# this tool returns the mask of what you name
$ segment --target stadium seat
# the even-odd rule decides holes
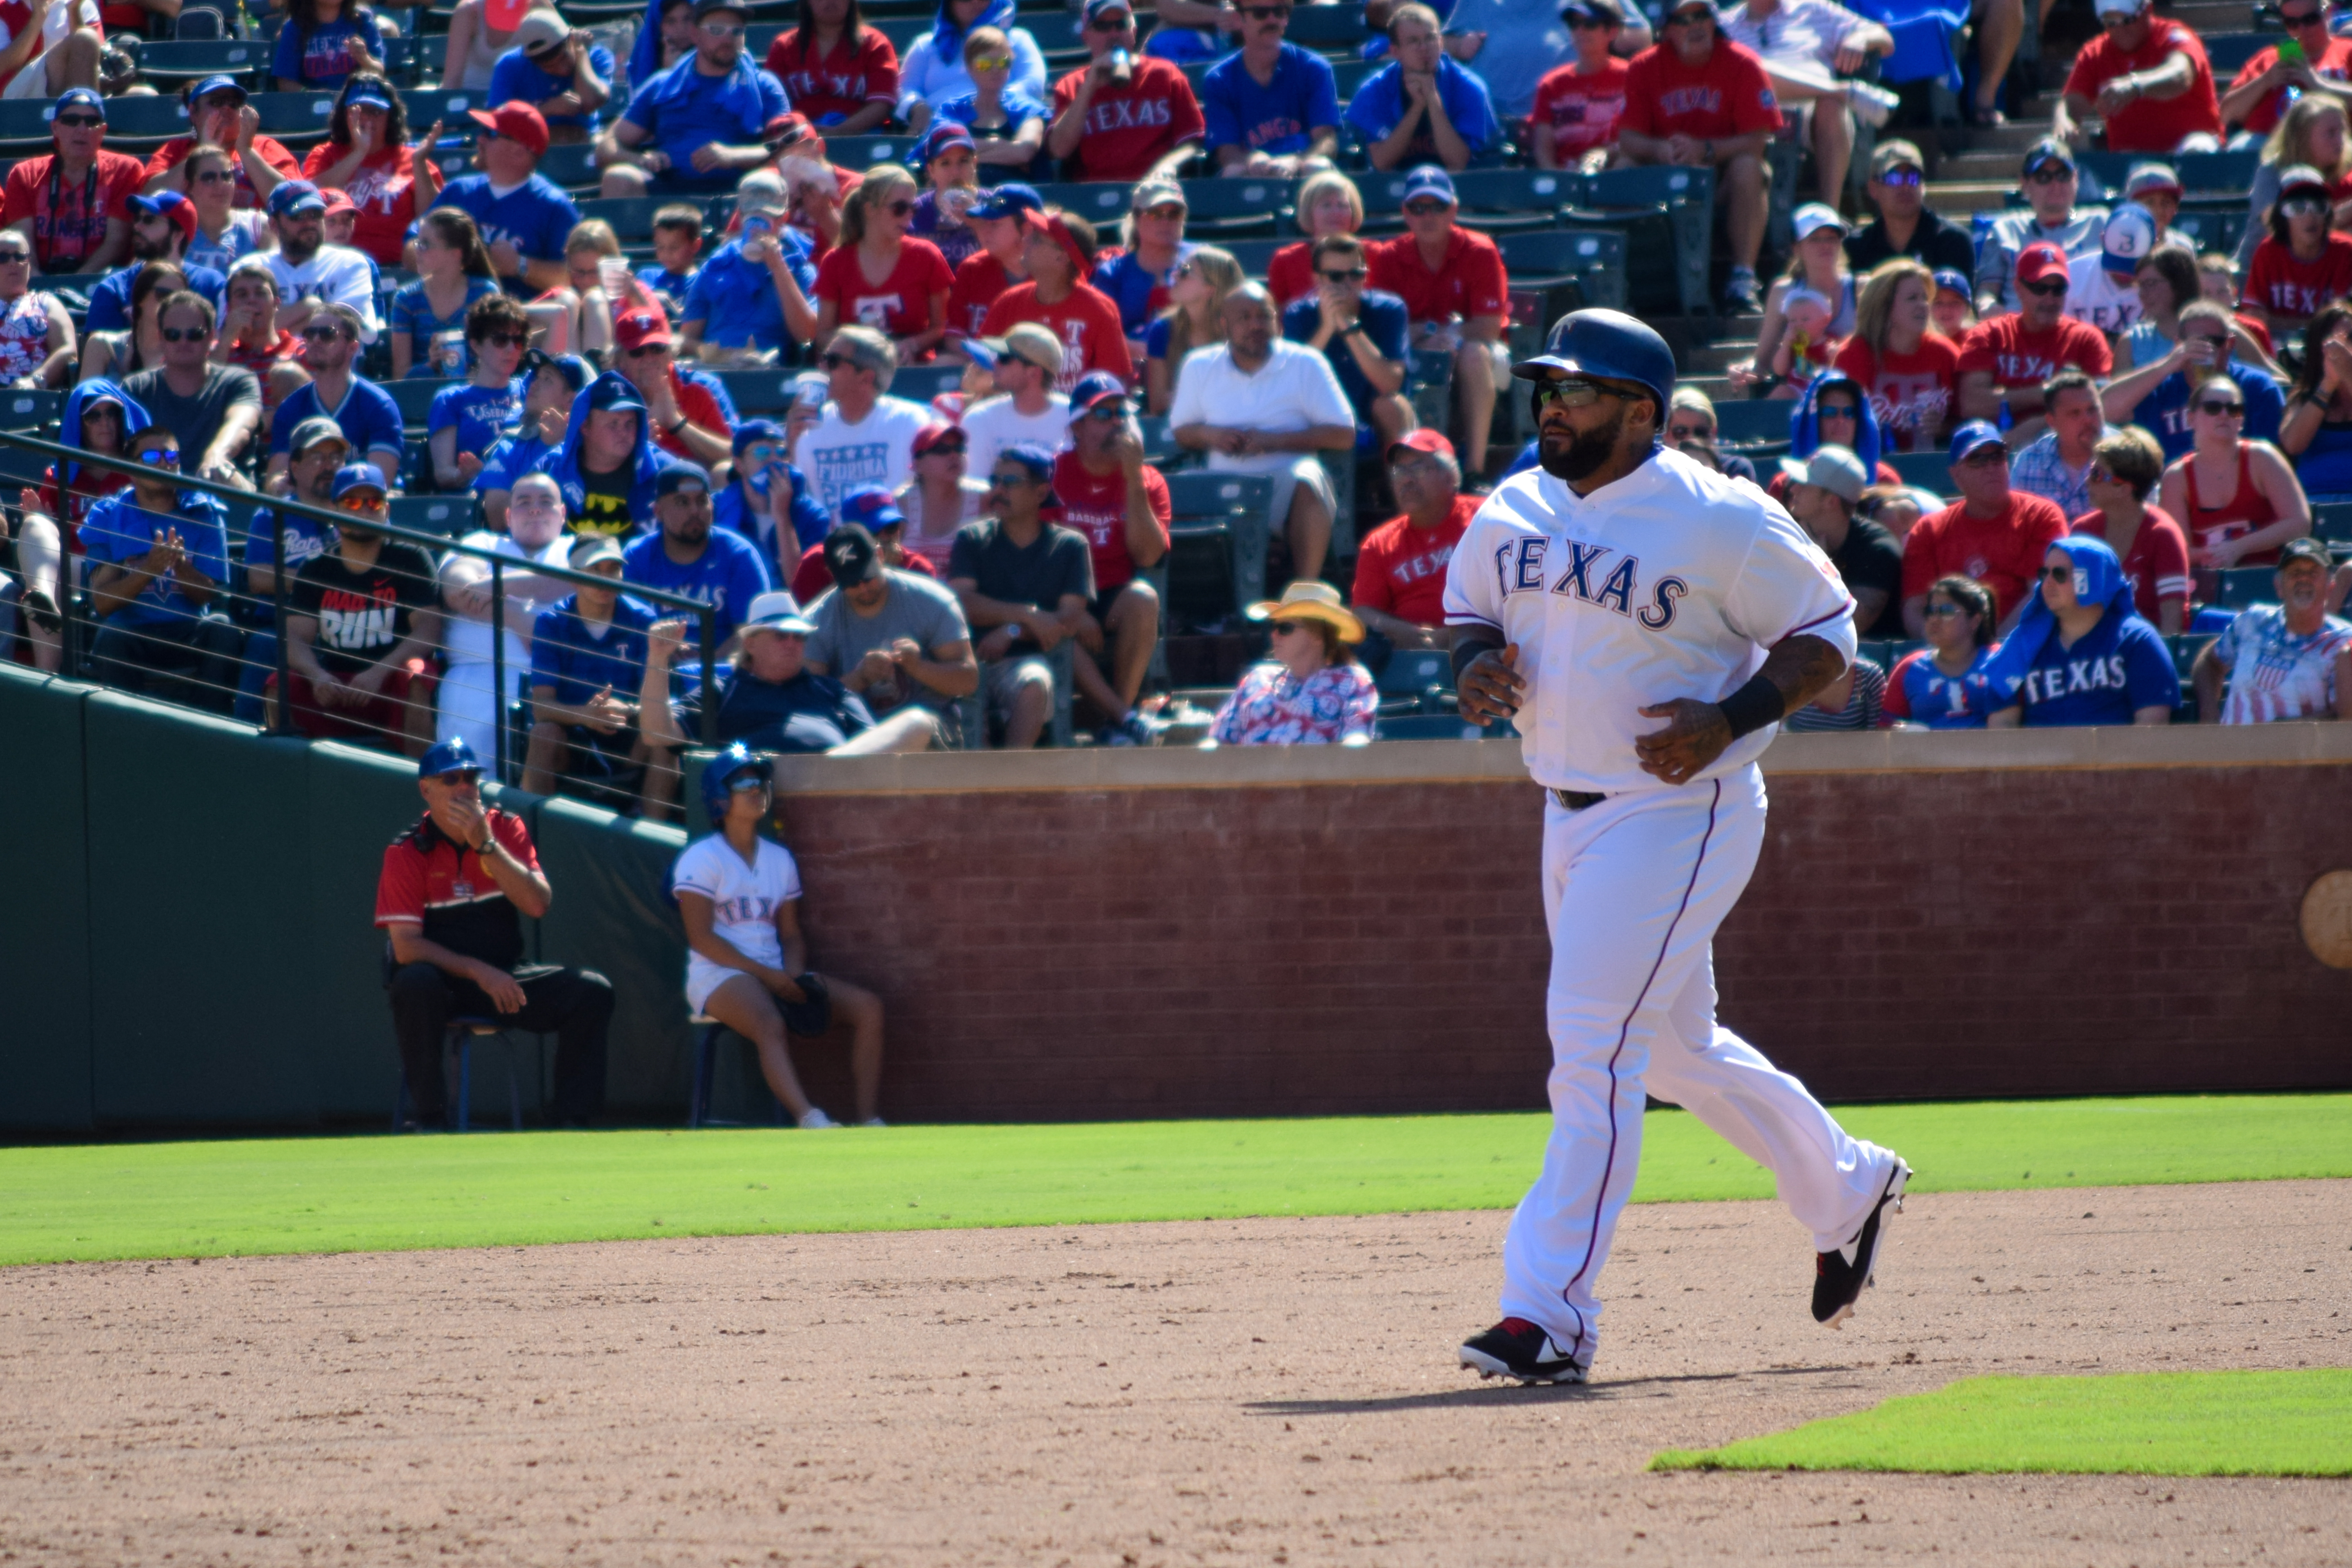
[[[1190,241],[1221,243],[1227,237],[1271,236],[1288,215],[1293,204],[1294,185],[1286,179],[1211,177],[1182,182],[1188,211],[1185,232]]]
[[[1955,494],[1945,454],[1937,451],[1885,454],[1881,460],[1894,467],[1905,485],[1921,488],[1939,496]],[[1788,435],[1785,421],[1780,435]]]
[[[2215,603],[2225,609],[2242,610],[2256,605],[2276,603],[2274,568],[2268,566],[2230,567],[2221,572]]]
[[[1410,350],[1406,391],[1418,423],[1441,431],[1446,428],[1452,415],[1451,387],[1454,366],[1454,355],[1444,351]]]
[[[414,377],[389,380],[381,384],[400,410],[404,429],[414,432],[425,430],[434,398],[439,392],[458,383],[453,380]]]
[[[1072,216],[1084,217],[1099,226],[1116,223],[1127,216],[1133,187],[1124,183],[1052,183],[1037,186],[1041,198],[1048,205],[1057,206]]]
[[[266,91],[252,94],[247,101],[259,117],[259,131],[284,141],[289,138],[323,139],[330,125],[334,95],[327,93]]]
[[[0,102],[0,144],[13,144],[9,150],[20,155],[33,155],[47,150],[51,144],[51,130],[49,122],[53,113],[53,100],[16,100]]]
[[[1454,714],[1454,681],[1450,653],[1444,649],[1395,649],[1376,680],[1383,716],[1401,716],[1420,712]]]
[[[404,89],[399,91],[412,136],[419,137],[437,121],[444,126],[444,134],[471,136],[477,125],[470,118],[470,110],[490,107],[487,93],[463,91],[445,91],[436,86]]]
[[[188,42],[216,41],[229,37],[230,32],[226,15],[212,6],[191,6],[182,10],[174,19],[173,31],[175,40]]]
[[[1304,237],[1286,235],[1281,237],[1266,239],[1244,239],[1221,243],[1221,247],[1232,254],[1247,277],[1263,280],[1275,251]]]
[[[0,389],[0,429],[38,433],[57,420],[62,406],[63,394],[55,391],[37,389]]]
[[[1363,18],[1360,7],[1350,5],[1316,5],[1310,4],[1294,7],[1285,34],[1286,40],[1310,51],[1324,52],[1340,49],[1354,50],[1370,36]]]
[[[781,416],[788,405],[790,379],[797,373],[789,368],[763,367],[713,372],[740,414],[746,416],[763,415]]]
[[[176,96],[141,95],[110,100],[108,108],[108,146],[119,142],[158,140],[188,135],[190,128],[184,108]]]
[[[433,533],[447,539],[456,539],[475,529],[478,516],[478,502],[471,493],[443,495],[407,495],[393,498],[388,503],[387,520],[393,524],[417,531]]]
[[[898,16],[868,18],[868,23],[888,38],[894,49],[902,58],[914,40],[933,28],[934,19],[930,14]],[[763,60],[766,45],[761,45],[761,57]]]
[[[1626,302],[1625,245],[1623,235],[1612,230],[1571,231],[1549,229],[1502,234],[1496,239],[1515,289],[1539,289],[1553,297],[1555,308],[1545,310],[1540,319],[1547,322],[1570,305],[1557,299],[1561,284],[1574,284],[1578,305],[1622,309]]]
[[[898,370],[893,379],[890,390],[892,395],[919,404],[926,404],[941,394],[955,391],[961,384],[964,366],[957,363],[907,366]]]
[[[715,1069],[717,1047],[720,1037],[730,1033],[725,1025],[709,1016],[696,1014],[688,1021],[695,1032],[695,1071],[689,1097],[688,1125],[690,1131],[707,1127],[737,1126],[745,1124],[718,1121],[709,1115]],[[765,1087],[764,1077],[755,1072],[751,1077],[759,1083],[755,1094],[765,1093],[774,1108],[773,1123],[782,1126],[786,1120],[785,1109]]]
[[[1790,400],[1757,399],[1723,400],[1716,404],[1718,447],[1741,447],[1790,440],[1791,415],[1797,405]]]
[[[2184,155],[2172,160],[2188,198],[2234,198],[2242,204],[2259,163],[2259,152],[2251,150],[2241,153],[2228,152]],[[2133,163],[2143,161],[2143,155],[2101,152],[2085,152],[2079,156],[2082,172],[2095,177],[2103,190],[2120,191]]]
[[[1168,473],[1171,511],[1170,570],[1170,609],[1189,612],[1191,625],[1215,625],[1265,596],[1265,560],[1269,535],[1272,481],[1265,477],[1197,471]]]
[[[1373,60],[1354,59],[1332,61],[1337,96],[1343,106],[1351,99],[1366,79],[1389,62],[1384,58]],[[1298,13],[1294,10],[1294,20]]]
[[[460,1133],[470,1131],[471,1047],[480,1039],[497,1039],[504,1048],[509,1087],[511,1131],[522,1131],[522,1104],[516,1062],[517,1047],[507,1027],[494,1019],[469,1016],[452,1018],[446,1024],[444,1056],[454,1053],[457,1058],[457,1089],[454,1127]],[[404,1068],[399,1071],[392,1122],[393,1131],[400,1131],[411,1097]]]
[[[595,189],[599,180],[593,144],[584,142],[551,146],[541,158],[537,172],[552,183],[567,189]]]
[[[1583,182],[1576,175],[1549,169],[1468,169],[1453,177],[1457,196],[1466,225],[1493,232],[1499,226],[1532,226],[1553,223],[1561,208],[1570,204]]]
[[[829,162],[856,171],[861,171],[874,164],[889,163],[903,163],[919,139],[903,135],[894,136],[869,132],[828,141],[826,150]]]
[[[1647,257],[1653,228],[1640,219],[1662,212],[1675,260],[1677,305],[1684,315],[1712,312],[1715,301],[1707,282],[1715,221],[1714,171],[1662,166],[1642,166],[1610,171],[1583,178],[1575,211],[1625,216],[1629,254]],[[1636,288],[1628,290],[1636,306],[1645,306],[1649,291]]]
[[[184,37],[177,40],[144,42],[140,58],[141,73],[163,89],[167,101],[175,101],[168,89],[175,84],[215,74],[243,76],[264,69],[268,65],[268,48],[257,43],[231,38],[194,41]],[[117,106],[132,101],[125,96],[109,102],[110,132]]]
[[[2329,543],[2352,542],[2352,502],[2319,502],[2313,507],[2315,535]]]
[[[615,237],[625,245],[647,243],[651,240],[653,214],[661,206],[668,204],[667,197],[621,197],[617,198],[594,198],[576,203],[583,220],[602,219],[613,227]]]

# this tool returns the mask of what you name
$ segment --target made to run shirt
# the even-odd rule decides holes
[[[930,331],[931,299],[951,291],[955,277],[936,245],[911,236],[903,239],[894,268],[882,283],[872,282],[865,269],[859,247],[845,246],[830,249],[815,268],[815,297],[834,302],[838,322],[867,325],[896,340]],[[774,293],[772,279],[768,280],[770,294]]]
[[[291,613],[317,620],[318,633],[312,648],[320,666],[340,679],[362,672],[410,636],[415,614],[434,608],[439,598],[434,563],[418,546],[386,539],[374,563],[356,570],[349,566],[339,551],[323,552],[305,564],[296,577],[290,599]]]
[[[1210,68],[1204,78],[1199,104],[1205,123],[1205,145],[1212,151],[1231,144],[1253,153],[1284,155],[1307,152],[1314,128],[1337,128],[1340,119],[1334,74],[1328,62],[1296,44],[1282,43],[1271,82],[1262,87],[1251,73],[1243,53],[1237,51]]]
[[[133,156],[100,150],[82,177],[68,180],[58,171],[55,154],[29,158],[11,167],[0,187],[0,226],[13,226],[28,217],[33,223],[33,247],[38,272],[73,272],[102,245],[110,218],[130,222],[129,198],[138,193],[144,178],[144,165]]]
[[[1612,58],[1600,71],[1585,76],[1573,61],[1545,75],[1538,84],[1530,125],[1549,125],[1553,132],[1555,154],[1562,166],[1572,164],[1588,151],[1614,144],[1626,104],[1629,63]]]
[[[2312,633],[2299,636],[2288,628],[2283,605],[2255,605],[2237,616],[2214,641],[2213,653],[2229,676],[2221,722],[2237,724],[2336,718],[2339,699],[2336,677],[2339,658],[2352,646],[2352,625],[2331,615]]]
[[[2224,132],[2210,64],[2198,35],[2176,20],[2158,16],[2150,19],[2147,38],[2137,49],[2126,53],[2115,46],[2112,35],[2095,36],[2078,54],[2062,91],[2068,96],[2081,94],[2095,102],[2102,87],[2118,76],[2156,69],[2176,52],[2188,56],[2194,78],[2188,91],[2168,100],[2142,96],[2105,117],[2106,145],[2109,152],[2171,155],[2189,134],[2202,133],[2219,138]]]
[[[1089,471],[1075,452],[1063,452],[1057,459],[1053,477],[1053,493],[1062,505],[1046,519],[1086,536],[1091,558],[1096,595],[1099,595],[1124,585],[1137,574],[1126,541],[1127,478],[1124,468],[1115,465],[1104,475]],[[1163,555],[1170,542],[1169,530],[1172,510],[1168,485],[1157,468],[1145,463],[1140,475],[1151,510],[1158,523]]]
[[[2062,510],[2046,499],[2013,489],[2004,512],[1989,519],[1969,514],[1965,501],[1957,501],[1916,523],[1904,541],[1903,595],[1906,599],[1927,595],[1936,579],[1953,573],[1976,580],[1995,594],[1997,621],[2004,621],[2034,586],[2052,544],[2069,531]]]
[[[1448,516],[1433,528],[1416,527],[1408,517],[1399,516],[1378,526],[1360,542],[1350,601],[1358,607],[1375,610],[1420,626],[1434,627],[1445,625],[1444,596],[1448,563],[1484,498],[1458,494]]]
[[[838,37],[831,52],[821,55],[803,46],[801,28],[792,27],[771,43],[764,68],[780,81],[793,108],[819,127],[837,123],[870,102],[896,103],[900,75],[898,56],[888,39],[872,26],[860,26],[855,37]]]
[[[1139,180],[1163,156],[1181,142],[1201,140],[1206,125],[1188,79],[1179,67],[1151,55],[1138,55],[1133,60],[1128,85],[1105,84],[1097,89],[1089,103],[1076,153],[1064,163],[1063,179],[1083,181]],[[1057,118],[1076,101],[1080,85],[1091,68],[1081,66],[1054,83],[1053,110]]]
[[[1423,260],[1417,237],[1410,234],[1366,245],[1367,287],[1396,295],[1404,301],[1412,322],[1441,321],[1449,317],[1500,316],[1507,327],[1509,320],[1508,279],[1496,243],[1486,236],[1456,226],[1450,232],[1442,263],[1434,271]]]
[[[1778,132],[1783,120],[1761,62],[1747,48],[1719,37],[1706,64],[1696,68],[1686,65],[1670,45],[1658,44],[1638,55],[1629,65],[1621,128],[1661,139],[1679,134],[1718,141],[1759,131]]]
[[[2242,288],[2242,303],[2260,307],[2276,316],[2302,319],[2315,314],[2327,303],[2352,292],[2352,237],[2330,231],[2320,257],[2308,262],[2296,258],[2291,248],[2273,237],[2263,239],[2256,248]]]
[[[987,312],[982,335],[996,338],[1022,321],[1036,321],[1047,327],[1064,343],[1064,363],[1055,381],[1055,389],[1066,395],[1083,375],[1093,370],[1108,370],[1131,387],[1137,377],[1117,307],[1104,295],[1087,284],[1077,283],[1064,300],[1049,304],[1040,300],[1034,283],[1023,283],[1001,296]]]
[[[1982,322],[1969,331],[1960,346],[1958,371],[1963,376],[1979,370],[1990,372],[1996,386],[2039,386],[2063,367],[2072,366],[2102,380],[2113,371],[2113,354],[2103,333],[2085,323],[2063,317],[2045,331],[2029,330],[2021,314],[2008,313]]]

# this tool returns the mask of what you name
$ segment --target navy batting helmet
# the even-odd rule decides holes
[[[1654,394],[1661,426],[1676,380],[1676,366],[1673,352],[1659,333],[1639,319],[1614,310],[1593,308],[1570,312],[1553,324],[1541,354],[1512,367],[1515,377],[1533,381],[1549,379],[1547,373],[1555,369],[1567,374],[1635,382]]]
[[[771,777],[768,763],[739,741],[725,747],[711,759],[702,773],[702,790],[707,811],[715,826],[726,818],[732,781],[745,771],[754,771],[764,781]]]

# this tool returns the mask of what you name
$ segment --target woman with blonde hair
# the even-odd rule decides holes
[[[563,248],[568,284],[547,290],[528,303],[537,345],[549,354],[576,353],[592,357],[608,353],[613,344],[613,300],[604,288],[603,274],[605,260],[624,261],[624,251],[611,225],[603,219],[588,219],[572,226]]]
[[[1278,310],[1299,299],[1313,297],[1317,292],[1311,257],[1312,242],[1331,234],[1358,234],[1365,219],[1365,207],[1360,192],[1349,175],[1333,170],[1311,176],[1300,186],[1296,205],[1297,223],[1307,238],[1279,248],[1267,263],[1266,284]]]
[[[1934,331],[1930,321],[1936,285],[1932,270],[1914,258],[1897,258],[1874,269],[1864,281],[1856,308],[1854,331],[1832,364],[1853,378],[1871,399],[1881,431],[1895,448],[1906,451],[1933,450],[1956,403],[1959,353],[1958,347]]]
[[[2315,91],[2299,98],[2286,111],[2263,145],[2259,164],[2249,187],[2249,220],[2233,260],[2241,274],[2251,265],[2256,248],[2269,233],[2268,213],[2278,198],[2281,174],[2291,168],[2306,167],[2316,172],[2327,184],[2332,226],[2352,227],[2352,124],[2341,100]]]
[[[1221,308],[1224,298],[1246,279],[1239,262],[1228,252],[1216,247],[1201,246],[1176,267],[1171,282],[1170,309],[1150,325],[1145,335],[1145,380],[1148,412],[1164,416],[1171,403],[1177,373],[1186,353],[1224,340]]]
[[[900,364],[929,361],[946,333],[948,298],[954,276],[937,245],[908,233],[919,189],[913,174],[898,164],[873,165],[844,202],[839,240],[818,262],[814,295],[818,312],[816,341],[827,341],[837,327],[854,321],[876,327],[895,342]]]

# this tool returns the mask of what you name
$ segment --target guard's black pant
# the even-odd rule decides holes
[[[447,1116],[443,1058],[447,1020],[462,1016],[493,1019],[521,1031],[558,1035],[553,1115],[559,1124],[586,1121],[602,1112],[606,1079],[607,1031],[614,1003],[612,984],[599,973],[548,964],[521,964],[510,972],[527,997],[520,1012],[502,1015],[481,988],[425,962],[396,968],[388,987],[399,1050],[418,1121],[428,1126],[444,1122]]]

